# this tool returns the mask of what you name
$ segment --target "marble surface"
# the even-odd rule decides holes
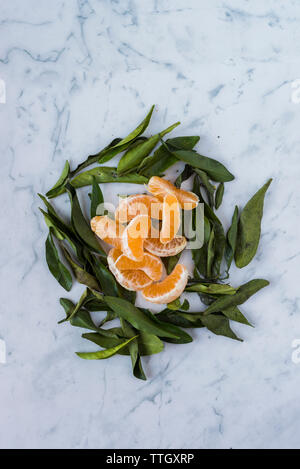
[[[0,448],[300,448],[300,366],[292,355],[300,335],[299,258],[300,172],[299,101],[300,5],[298,1],[260,0],[161,1],[55,0],[0,0],[0,77],[2,85],[2,101],[0,105],[1,199],[0,338],[6,345],[6,364],[0,364]],[[274,179],[266,200],[261,242],[255,261],[242,271],[233,268],[233,283],[237,285],[254,277],[268,278],[272,285],[247,302],[242,310],[255,325],[255,329],[236,324],[232,327],[245,341],[241,344],[204,331],[192,332],[194,343],[180,346],[168,345],[162,354],[143,360],[148,379],[145,383],[131,377],[130,362],[126,357],[116,357],[104,362],[83,362],[73,353],[84,348],[79,329],[56,325],[63,314],[57,298],[66,294],[49,274],[44,257],[45,227],[38,213],[37,192],[45,192],[56,180],[67,158],[74,167],[85,156],[98,150],[115,136],[124,135],[142,118],[153,103],[158,105],[149,130],[155,132],[180,119],[181,126],[174,134],[200,134],[199,150],[223,161],[236,176],[235,181],[226,185],[225,202],[219,212],[227,227],[236,201],[242,206],[271,175]],[[104,194],[108,199],[116,194],[117,187],[104,187]],[[82,288],[75,288],[67,297],[77,299]],[[56,204],[63,208],[67,201],[63,196]],[[6,104],[3,98],[3,80],[6,85]]]

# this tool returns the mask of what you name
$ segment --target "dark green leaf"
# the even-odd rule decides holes
[[[75,189],[68,183],[66,186],[69,196],[71,203],[71,219],[74,230],[77,234],[80,239],[92,250],[103,254],[103,250],[101,249],[100,245],[85,218],[82,212]]]
[[[79,174],[72,180],[73,187],[78,188],[91,185],[94,177],[97,183],[121,183],[142,184],[147,183],[148,179],[145,177],[136,173],[132,173],[125,175],[119,175],[116,168],[110,167],[96,167],[94,168]]]
[[[147,315],[150,320],[151,320],[158,325],[161,329],[165,329],[165,331],[169,334],[167,335],[160,335],[160,337],[162,337],[164,341],[172,343],[183,344],[188,343],[193,341],[192,337],[184,331],[183,331],[178,327],[172,324],[161,321],[157,316],[157,315],[152,314],[149,310],[145,309],[141,310]],[[171,334],[178,336],[175,338],[170,337]]]
[[[177,137],[169,139],[165,142],[169,145],[174,149],[183,150],[192,150],[197,143],[199,142],[200,138],[199,136],[183,136],[181,137]]]
[[[224,194],[224,182],[220,183],[216,191],[215,198],[215,207],[217,210],[220,206],[222,202]]]
[[[207,277],[210,278],[212,277],[212,266],[214,258],[214,245],[215,241],[214,230],[212,229],[208,243],[207,250]]]
[[[67,160],[61,174],[58,180],[54,186],[46,193],[47,198],[51,198],[55,197],[61,193],[61,191],[65,184],[69,176],[70,168],[69,163]]]
[[[199,170],[201,169],[194,168],[195,173],[198,175],[200,181],[200,185],[205,189],[206,196],[210,207],[213,207],[213,203],[215,190],[215,186],[210,183],[209,178],[205,171]]]
[[[63,247],[63,252],[66,259],[70,265],[75,276],[79,283],[83,284],[87,286],[91,289],[99,290],[99,285],[95,277],[89,273],[74,261],[71,256],[67,249]]]
[[[225,182],[233,180],[234,176],[225,168],[225,166],[216,160],[202,155],[192,150],[177,150],[172,152],[174,156],[195,168],[205,171],[210,178],[215,181],[221,182]]]
[[[118,314],[118,316],[124,319],[137,329],[162,337],[179,338],[175,333],[169,331],[143,312],[142,310],[136,307],[127,301],[121,298],[117,298],[108,296],[105,296],[104,299],[110,308]]]
[[[204,326],[212,332],[217,335],[221,335],[229,338],[237,340],[243,342],[241,341],[243,340],[236,336],[236,335],[231,329],[229,324],[229,320],[223,316],[219,315],[211,314],[201,318],[201,320]]]
[[[115,146],[119,143],[120,143],[122,139],[120,138],[116,138],[112,140],[112,142],[103,149],[96,154],[88,156],[82,163],[77,166],[75,170],[70,173],[72,177],[76,174],[92,164],[96,163],[103,158],[103,160],[106,156],[109,160],[110,159],[117,154],[122,151],[123,151],[122,147],[118,147],[116,152],[115,150]]]
[[[222,312],[228,319],[253,327],[246,318],[241,312],[238,307],[233,307],[231,308],[223,309]]]
[[[46,250],[46,258],[49,269],[52,274],[60,284],[65,290],[70,291],[72,284],[72,277],[69,271],[59,259],[58,252],[54,243],[51,233],[51,228],[49,234],[47,238],[45,246]]]
[[[95,325],[91,318],[90,314],[87,310],[83,309],[79,309],[76,314],[71,320],[70,322],[72,326],[83,328],[85,329],[97,331],[98,329]],[[63,307],[65,311],[66,315],[66,320],[72,314],[75,308],[75,307],[74,303],[70,300],[65,298],[60,298],[60,303]]]
[[[173,256],[172,256],[164,258],[166,270],[168,275],[173,271],[178,262],[181,255],[181,253],[178,254]]]
[[[232,219],[230,228],[229,229],[227,233],[226,240],[225,256],[227,264],[227,269],[228,271],[230,267],[233,259],[236,247],[237,236],[238,228],[238,208],[236,205],[235,208]]]
[[[238,225],[238,231],[235,255],[235,262],[238,268],[242,268],[249,264],[255,255],[258,247],[261,231],[261,222],[263,214],[264,199],[266,192],[272,181],[270,178],[267,182],[248,202],[241,213]]]
[[[104,203],[104,200],[102,192],[95,178],[93,178],[92,188],[91,199],[91,205],[90,212],[91,218],[95,217],[97,214],[97,208],[99,205]]]
[[[178,188],[180,188],[183,182],[190,178],[193,173],[193,169],[191,166],[187,165],[185,165],[184,169],[181,173],[176,179],[174,185]]]
[[[147,157],[156,146],[159,142],[162,137],[173,130],[173,129],[179,125],[179,121],[171,126],[159,133],[151,137],[146,141],[128,150],[122,157],[119,162],[117,169],[118,173],[124,172],[136,167]]]
[[[113,296],[119,296],[118,284],[117,283],[114,276],[112,274],[103,264],[96,256],[93,256],[92,261],[92,268],[95,275],[97,279],[101,286],[102,292],[103,290],[104,295]]]
[[[234,295],[223,296],[212,303],[204,312],[205,315],[216,312],[222,311],[227,308],[237,306],[244,303],[246,301],[253,295],[261,289],[269,285],[269,281],[262,279],[254,279],[239,287],[237,291]]]
[[[63,320],[59,321],[59,325],[60,324],[67,321],[71,321],[81,309],[85,302],[89,294],[89,293],[88,289],[86,289],[80,298],[74,309],[71,311],[70,312],[69,316],[68,316]]]

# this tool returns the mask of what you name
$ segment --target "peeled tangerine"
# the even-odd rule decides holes
[[[162,219],[162,205],[159,199],[155,197],[150,195],[141,194],[137,194],[125,198],[121,201],[116,211],[115,216],[116,220],[120,223],[127,223],[138,215],[147,215],[155,219]]]
[[[144,272],[151,280],[156,281],[161,280],[164,268],[163,264],[160,258],[156,256],[149,253],[144,253],[143,259],[139,262],[131,260],[123,254],[116,260],[115,266],[119,271],[130,270],[140,270]]]
[[[94,216],[91,221],[91,228],[94,233],[102,240],[111,245],[121,250],[121,237],[124,231],[124,227],[107,216]]]
[[[113,274],[120,285],[126,289],[132,291],[137,291],[142,290],[146,287],[152,284],[153,282],[143,271],[139,270],[127,270],[121,271],[116,267],[116,263],[122,254],[120,250],[116,248],[112,248],[109,252],[107,259],[109,268]]]
[[[198,196],[192,192],[191,192],[176,188],[171,182],[157,176],[150,177],[148,184],[148,191],[162,201],[167,194],[171,194],[176,196],[182,209],[188,210],[192,210],[193,208],[197,207],[199,200]]]
[[[150,229],[151,225],[151,221],[148,215],[138,215],[127,225],[123,232],[122,237],[122,244],[121,248],[124,254],[129,258],[134,261],[142,261],[144,254],[144,241],[148,236]]]
[[[160,239],[161,243],[165,244],[170,242],[176,235],[179,229],[181,216],[180,213],[180,206],[178,201],[175,195],[171,194],[167,194],[164,198],[163,203],[163,211],[162,224],[160,234]]]
[[[145,240],[144,244],[144,248],[150,253],[160,257],[168,257],[176,255],[183,251],[186,246],[187,242],[185,237],[181,236],[177,236],[169,242],[165,244],[161,243],[160,238],[149,238]]]
[[[181,264],[177,264],[172,273],[168,276],[161,282],[152,284],[148,286],[142,290],[142,294],[145,299],[151,302],[161,304],[166,304],[171,302],[177,299],[181,295],[185,288],[188,280],[188,272],[185,266]]]

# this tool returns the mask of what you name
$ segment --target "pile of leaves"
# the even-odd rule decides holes
[[[259,243],[265,194],[270,184],[270,180],[251,198],[241,212],[235,207],[230,228],[226,234],[220,220],[214,211],[220,207],[223,200],[225,182],[233,181],[234,177],[220,162],[200,154],[193,149],[199,140],[199,136],[184,136],[163,140],[164,136],[176,127],[177,123],[156,135],[149,137],[143,135],[149,123],[154,106],[138,127],[125,138],[117,138],[98,153],[90,156],[72,171],[67,161],[58,182],[44,196],[39,194],[47,209],[41,209],[49,231],[46,243],[46,259],[50,271],[64,289],[70,292],[73,282],[72,271],[75,279],[86,287],[76,305],[68,298],[60,298],[60,303],[66,314],[60,323],[68,322],[73,326],[88,330],[81,337],[100,346],[100,350],[90,353],[76,353],[82,359],[105,359],[117,354],[130,355],[134,377],[146,379],[142,366],[141,357],[161,352],[165,342],[184,344],[191,342],[192,338],[184,329],[206,328],[215,334],[240,340],[230,327],[230,320],[251,325],[238,307],[270,282],[262,279],[254,279],[236,288],[228,283],[230,265],[234,262],[240,268],[247,266],[255,255]],[[190,306],[186,299],[182,304],[179,299],[168,305],[163,311],[155,315],[148,309],[135,307],[136,294],[121,287],[108,269],[106,255],[91,229],[89,222],[83,213],[75,190],[84,186],[91,186],[90,201],[90,219],[96,215],[97,206],[104,202],[100,184],[107,183],[125,183],[146,184],[151,176],[164,176],[167,169],[180,160],[186,163],[184,169],[175,182],[176,187],[180,187],[183,182],[193,176],[193,191],[204,205],[204,242],[201,248],[192,250],[194,265],[194,275],[186,287],[186,292],[195,292],[203,305],[200,312],[189,312]],[[70,201],[70,217],[67,221],[59,215],[49,200],[64,193],[68,193]],[[178,261],[180,255],[166,258],[166,272],[170,273]],[[122,152],[118,167],[107,167],[102,165]],[[91,312],[103,312],[102,320],[97,327],[91,317]],[[119,327],[107,328],[102,326],[115,319],[119,319]],[[99,164],[88,171],[84,169],[95,163]]]

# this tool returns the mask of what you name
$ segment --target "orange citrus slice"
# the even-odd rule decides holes
[[[123,254],[117,260],[115,264],[116,268],[122,271],[127,270],[139,270],[144,272],[148,277],[154,281],[158,281],[162,278],[163,270],[163,264],[160,258],[148,253],[144,253],[142,261],[137,262],[130,259]]]
[[[160,233],[160,241],[164,244],[169,243],[176,235],[179,229],[180,225],[180,206],[177,199],[175,195],[171,194],[167,194],[164,198],[163,205],[163,210],[162,225]]]
[[[144,251],[143,247],[144,241],[147,237],[150,229],[150,218],[146,215],[138,215],[132,220],[130,222],[124,230],[122,237],[122,250],[124,254],[132,260],[136,261],[140,261],[143,259]]]
[[[160,257],[167,257],[176,255],[182,251],[186,247],[187,241],[185,237],[181,236],[177,236],[169,242],[165,244],[161,243],[160,238],[149,238],[145,240],[144,244],[144,248],[150,253]]]
[[[161,304],[166,304],[171,302],[177,299],[181,295],[184,290],[188,280],[188,272],[185,266],[181,264],[177,264],[172,273],[168,276],[161,282],[152,284],[148,286],[142,290],[142,294],[145,299],[151,302]]]
[[[114,248],[109,251],[107,259],[109,268],[115,277],[118,283],[123,287],[128,290],[133,291],[143,290],[145,287],[150,286],[153,281],[141,270],[125,270],[121,272],[116,266],[116,263],[121,256],[122,258],[122,253],[118,248]]]
[[[161,219],[162,215],[162,207],[161,203],[159,199],[153,196],[142,194],[136,194],[123,199],[120,203],[116,211],[115,216],[116,220],[120,223],[127,223],[131,220],[136,216],[141,214],[150,216],[152,218]]]
[[[148,184],[148,191],[162,201],[167,194],[172,194],[176,196],[180,204],[182,209],[189,210],[193,209],[198,205],[199,199],[197,195],[191,192],[176,188],[171,182],[157,176],[150,177]]]
[[[106,215],[104,216],[97,216],[93,217],[90,223],[92,231],[101,239],[111,245],[121,250],[121,237],[124,231],[124,227],[110,218]]]

